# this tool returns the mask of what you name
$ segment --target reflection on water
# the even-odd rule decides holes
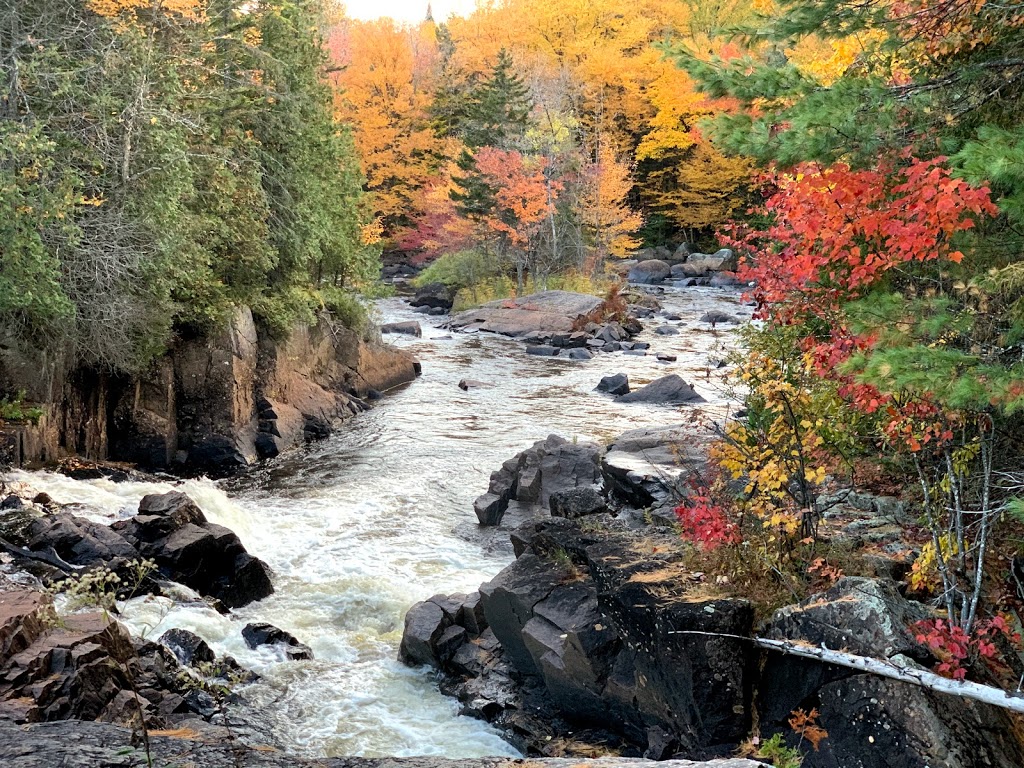
[[[678,336],[643,335],[653,345],[649,357],[597,354],[592,361],[564,361],[526,355],[522,344],[488,335],[463,336],[429,325],[444,319],[417,315],[396,298],[380,304],[385,321],[420,320],[424,336],[389,338],[421,357],[423,377],[389,396],[327,440],[296,451],[220,486],[203,479],[177,484],[200,504],[211,520],[234,529],[250,551],[267,561],[274,570],[275,595],[224,617],[197,602],[154,598],[137,599],[125,608],[124,618],[135,631],[153,638],[175,625],[197,632],[219,653],[230,654],[265,677],[243,693],[263,732],[288,750],[307,755],[442,755],[453,757],[515,754],[485,723],[457,716],[457,703],[440,695],[428,671],[407,669],[396,661],[404,612],[412,603],[439,592],[469,592],[510,561],[506,532],[480,532],[472,511],[472,500],[486,489],[489,474],[507,458],[554,432],[570,438],[603,442],[628,429],[678,422],[677,408],[619,404],[592,389],[603,375],[627,372],[634,387],[671,372],[693,382],[713,413],[727,406],[718,371],[709,371],[708,358],[730,343],[731,332],[695,322],[702,313],[712,308],[749,318],[734,296],[713,290],[692,290],[665,298],[666,308],[684,317]],[[66,502],[83,502],[86,515],[104,522],[131,514],[143,494],[168,490],[167,484],[78,482],[54,475],[17,473],[15,478]],[[286,663],[271,649],[248,650],[239,633],[246,622],[271,621],[313,647],[316,661]],[[462,392],[456,384],[465,377],[494,385]],[[677,363],[658,363],[655,352],[678,355]]]

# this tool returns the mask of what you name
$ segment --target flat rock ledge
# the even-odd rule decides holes
[[[253,749],[214,733],[201,734],[180,731],[174,736],[150,734],[150,744],[153,766],[188,766],[195,768],[388,768],[652,768],[761,768],[765,764],[745,759],[730,759],[693,762],[686,760],[655,761],[605,758],[594,760],[564,759],[517,760],[498,757],[456,760],[431,757],[387,758],[363,758],[359,757],[304,759],[278,752]],[[20,726],[0,720],[0,765],[10,768],[142,768],[147,765],[147,756],[138,734],[127,728],[97,722],[65,721]]]

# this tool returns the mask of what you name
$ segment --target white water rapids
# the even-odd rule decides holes
[[[731,325],[716,330],[696,319],[713,308],[747,319],[750,313],[734,293],[711,289],[666,290],[664,310],[682,315],[680,324],[649,318],[641,339],[652,342],[648,357],[598,353],[590,362],[527,356],[521,343],[493,336],[452,334],[431,325],[445,320],[412,313],[399,299],[379,303],[385,321],[420,320],[424,338],[392,337],[388,340],[413,350],[422,362],[423,376],[339,429],[331,438],[285,455],[231,482],[130,483],[83,482],[50,473],[13,472],[7,479],[47,493],[58,502],[79,504],[78,514],[105,522],[132,515],[142,495],[178,488],[194,498],[210,520],[234,530],[250,552],[265,560],[274,571],[275,595],[223,616],[195,600],[146,597],[129,602],[121,618],[136,633],[154,639],[171,627],[187,628],[204,638],[218,654],[230,654],[263,677],[241,691],[246,706],[267,731],[263,736],[290,752],[310,756],[375,756],[442,755],[450,758],[517,754],[486,723],[457,715],[458,703],[439,694],[430,671],[407,669],[396,660],[404,613],[411,604],[437,593],[471,592],[512,560],[506,531],[480,532],[471,501],[486,489],[488,477],[503,461],[553,432],[570,439],[605,441],[628,429],[680,422],[679,408],[621,404],[592,390],[602,376],[624,371],[634,387],[671,372],[693,382],[713,410],[726,405],[718,371],[707,372],[708,360],[732,345]],[[268,648],[248,649],[239,632],[250,621],[267,621],[288,631],[313,648],[315,661],[288,662]],[[456,386],[463,377],[494,385],[464,392]],[[652,330],[663,323],[680,327],[679,336],[656,336]],[[678,355],[677,363],[658,363],[657,351]]]

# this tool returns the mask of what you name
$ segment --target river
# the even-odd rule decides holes
[[[676,363],[661,363],[654,358],[601,353],[588,362],[527,356],[518,342],[485,334],[454,334],[435,326],[445,319],[414,314],[399,298],[378,302],[381,321],[420,320],[424,337],[391,337],[387,340],[415,351],[423,366],[422,378],[383,399],[326,440],[293,452],[231,481],[188,480],[178,483],[84,482],[49,473],[15,472],[9,479],[50,494],[56,501],[81,505],[77,513],[105,523],[132,515],[142,495],[178,488],[193,497],[211,521],[234,529],[250,552],[264,559],[274,570],[275,595],[224,616],[188,596],[136,598],[123,607],[122,619],[134,633],[154,639],[173,626],[199,633],[218,654],[230,654],[263,677],[241,691],[245,709],[264,737],[292,753],[310,756],[378,756],[437,755],[455,757],[517,754],[488,724],[458,715],[458,704],[440,694],[429,671],[408,669],[396,661],[404,612],[413,603],[436,593],[470,592],[512,560],[506,531],[480,531],[472,510],[472,500],[486,489],[488,477],[504,460],[553,432],[571,439],[605,441],[628,429],[679,422],[677,408],[621,404],[593,390],[601,376],[624,371],[634,387],[668,373],[679,373],[709,401],[704,410],[720,413],[728,404],[718,371],[708,372],[708,361],[734,345],[732,326],[713,328],[696,320],[711,308],[747,319],[751,313],[732,291],[695,288],[665,291],[664,309],[682,316],[678,335],[654,335],[659,319],[647,319],[641,339],[651,342],[651,351],[677,355]],[[267,621],[289,631],[313,648],[315,661],[286,662],[271,649],[248,650],[239,631],[249,621]],[[465,377],[493,385],[464,392],[456,384]]]

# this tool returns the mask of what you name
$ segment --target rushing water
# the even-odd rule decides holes
[[[416,319],[423,325],[423,338],[392,337],[388,340],[413,350],[423,363],[423,377],[387,397],[326,440],[278,459],[228,484],[195,479],[175,484],[198,503],[210,520],[234,529],[250,552],[266,560],[274,571],[275,595],[224,617],[185,593],[176,599],[147,597],[130,601],[121,616],[134,632],[154,639],[173,626],[199,633],[220,654],[228,653],[264,678],[243,690],[246,707],[267,737],[291,752],[314,756],[442,755],[452,757],[516,754],[487,724],[457,715],[457,703],[439,694],[429,671],[408,669],[396,661],[405,609],[435,593],[470,592],[511,561],[506,532],[480,532],[471,501],[486,489],[488,475],[504,460],[551,433],[581,440],[605,441],[628,429],[679,422],[677,408],[620,404],[592,390],[601,376],[625,371],[633,387],[674,371],[693,383],[714,411],[726,406],[718,371],[708,372],[708,361],[731,344],[731,331],[696,322],[703,312],[716,308],[744,318],[750,315],[733,294],[712,289],[687,289],[662,296],[665,309],[683,316],[683,322],[644,321],[649,330],[663,323],[680,327],[676,337],[643,333],[652,350],[678,355],[677,363],[660,363],[654,358],[601,353],[588,362],[527,356],[519,343],[485,334],[452,334],[431,324],[445,319],[416,315],[398,298],[379,303],[384,321]],[[81,482],[51,473],[19,473],[9,478],[50,494],[56,501],[80,504],[79,514],[104,522],[131,515],[143,494],[168,491],[172,484]],[[272,648],[247,649],[239,631],[249,621],[267,621],[289,631],[313,648],[315,661],[286,663]],[[463,392],[456,384],[465,377],[492,385]]]

